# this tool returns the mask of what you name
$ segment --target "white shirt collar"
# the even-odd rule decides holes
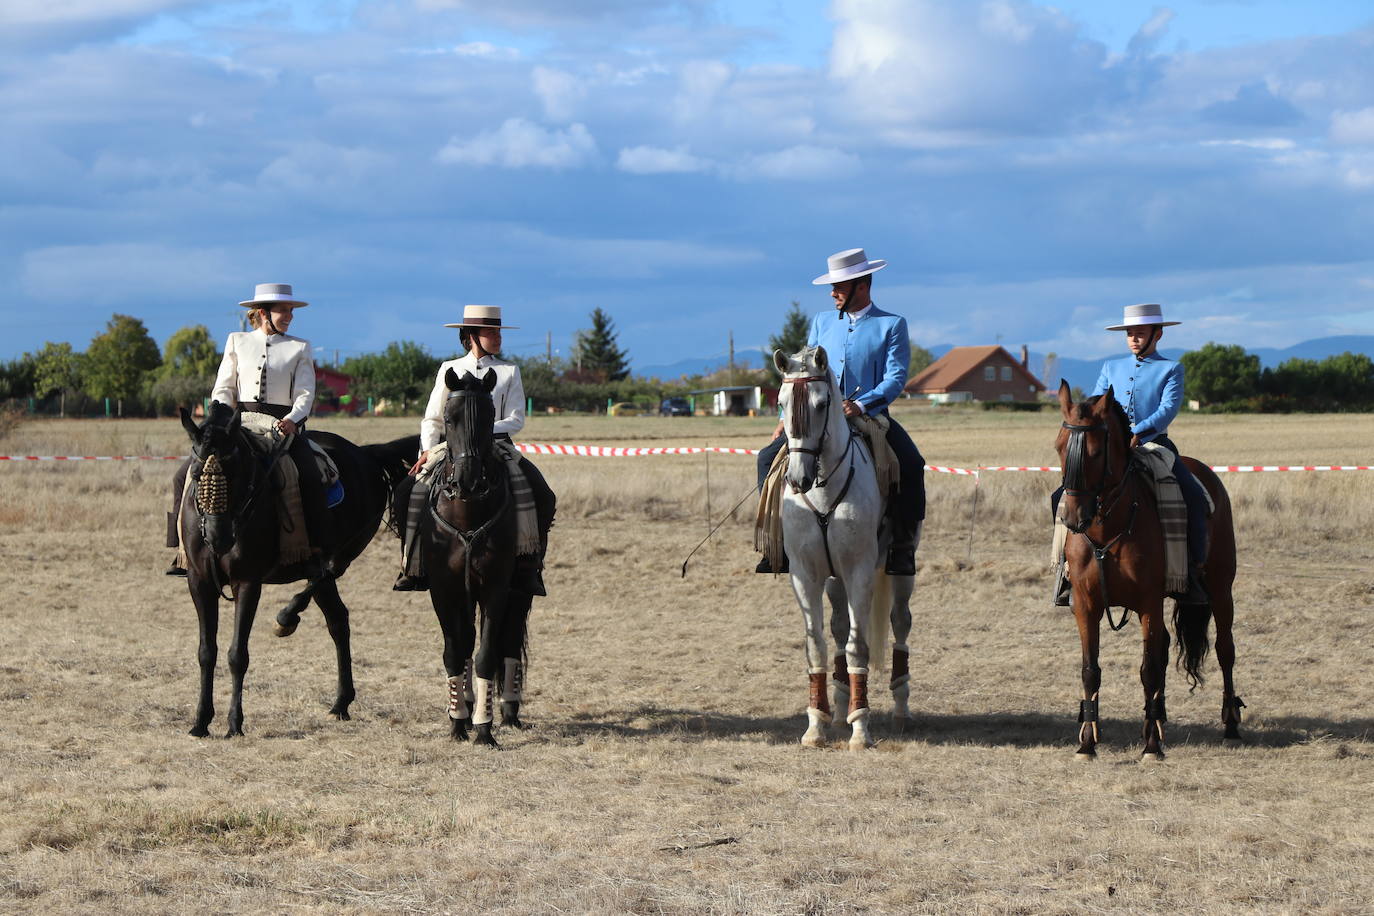
[[[851,313],[846,313],[851,325],[855,323],[861,318],[865,316],[873,307],[873,303],[871,302],[866,306],[857,312]]]

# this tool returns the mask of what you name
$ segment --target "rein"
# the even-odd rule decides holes
[[[1103,543],[1098,543],[1087,531],[1095,522],[1104,526],[1135,477],[1131,475],[1136,468],[1135,456],[1130,457],[1121,479],[1112,490],[1116,493],[1104,511],[1101,507],[1101,498],[1107,487],[1110,474],[1111,435],[1106,423],[1086,424],[1073,424],[1064,422],[1060,425],[1070,433],[1065,455],[1062,483],[1065,493],[1076,495],[1087,494],[1091,497],[1093,511],[1087,526],[1075,532],[1088,542],[1097,565],[1103,603],[1109,626],[1115,632],[1125,627],[1129,620],[1129,609],[1125,609],[1119,623],[1113,619],[1107,580],[1106,560],[1111,549],[1133,532],[1139,506],[1139,499],[1133,499],[1125,528]],[[1103,451],[1102,470],[1098,485],[1090,490],[1086,485],[1086,438],[1088,433],[1096,431],[1104,432],[1105,446]]]

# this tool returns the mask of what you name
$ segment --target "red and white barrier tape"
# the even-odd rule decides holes
[[[556,455],[586,457],[639,457],[669,455],[694,455],[706,453],[737,455],[758,455],[759,449],[703,446],[681,447],[621,447],[532,443],[516,443],[521,452],[538,455]],[[1217,465],[1210,468],[1216,473],[1237,473],[1316,471],[1372,471],[1374,466],[1340,465]],[[148,460],[182,460],[185,456],[134,455],[130,456],[28,456],[0,455],[0,461],[125,461]],[[962,476],[978,477],[984,472],[1060,472],[1062,468],[1055,466],[982,466],[967,468],[926,465],[926,471]]]

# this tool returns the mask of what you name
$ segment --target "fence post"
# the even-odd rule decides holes
[[[613,399],[609,397],[607,399],[607,415],[610,416],[613,403]]]
[[[106,418],[110,418],[111,414],[110,409],[110,400],[107,396],[104,400],[104,409]]]
[[[31,416],[36,413],[35,401],[35,397],[28,397],[28,412]]]
[[[527,416],[533,414],[533,401],[532,397],[527,397],[526,412]]]

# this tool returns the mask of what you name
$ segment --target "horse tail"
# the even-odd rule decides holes
[[[360,446],[363,450],[377,462],[381,469],[389,492],[394,491],[396,485],[408,475],[409,469],[419,452],[419,435],[412,435],[387,442]]]
[[[874,577],[874,583],[869,611],[868,642],[870,672],[878,669],[886,660],[887,644],[890,626],[890,612],[892,600],[892,589],[888,575],[882,572],[877,572]]]
[[[1212,615],[1211,604],[1187,604],[1176,601],[1173,619],[1175,632],[1177,637],[1176,666],[1185,674],[1192,692],[1206,680],[1200,668],[1210,647],[1208,631]]]

